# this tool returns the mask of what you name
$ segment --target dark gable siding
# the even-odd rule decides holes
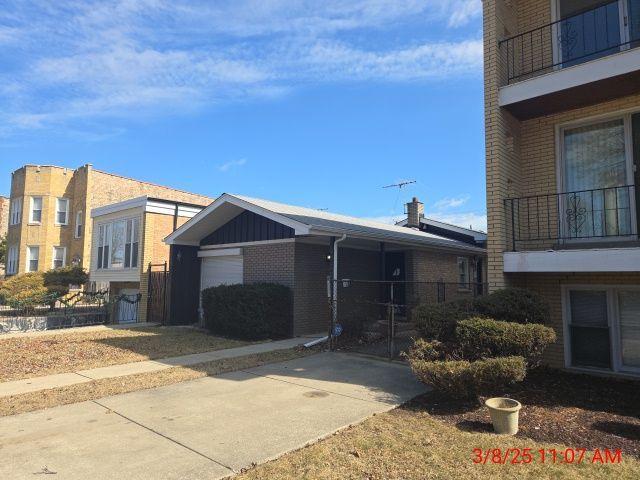
[[[199,247],[193,246],[170,245],[170,260],[171,270],[169,292],[169,323],[172,325],[188,325],[198,322],[199,294],[200,290],[200,260],[197,255]]]
[[[294,229],[249,211],[244,211],[221,227],[203,239],[200,244],[203,245],[213,245],[248,242],[294,238],[295,234]]]

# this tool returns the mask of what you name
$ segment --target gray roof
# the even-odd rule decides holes
[[[241,195],[224,194],[165,240],[169,243],[180,243],[180,236],[186,237],[188,230],[210,215],[215,215],[215,211],[227,202],[258,214],[272,216],[274,220],[287,224],[296,230],[296,235],[333,235],[338,236],[346,234],[348,237],[429,246],[436,246],[480,252],[485,250],[463,242],[450,239],[415,229],[354,217],[308,208],[290,205]],[[202,229],[199,234],[203,236]]]

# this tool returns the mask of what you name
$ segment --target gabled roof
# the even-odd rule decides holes
[[[487,242],[487,233],[477,230],[462,227],[426,217],[420,217],[420,223],[422,224],[439,228],[444,230],[448,230],[454,232],[471,237],[477,242]],[[406,226],[408,222],[406,218],[396,223],[400,226]]]
[[[345,235],[354,238],[428,246],[436,246],[480,252],[485,250],[465,243],[414,229],[323,211],[239,195],[234,195],[225,193],[165,239],[167,244],[177,244],[198,245],[201,239],[243,211],[248,210],[293,228],[296,235],[338,236]]]

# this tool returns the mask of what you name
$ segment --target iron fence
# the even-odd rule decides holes
[[[86,290],[62,297],[56,296],[51,296],[41,299],[38,303],[30,302],[14,302],[9,305],[0,305],[0,333],[67,328],[81,326],[104,324],[109,322],[110,315],[108,290],[91,292]]]
[[[355,352],[395,359],[408,349],[417,334],[415,322],[415,308],[424,304],[434,304],[466,299],[470,300],[488,293],[488,284],[474,282],[462,283],[438,281],[434,282],[408,281],[384,281],[349,279],[344,278],[332,282],[338,298],[332,302],[332,313],[329,328],[331,349],[346,348]]]
[[[505,199],[506,228],[513,252],[522,249],[541,249],[554,247],[557,241],[585,240],[590,239],[607,239],[637,237],[636,224],[636,208],[635,187],[632,185],[531,196]]]
[[[568,67],[635,47],[640,46],[640,0],[615,0],[598,6],[505,39],[499,42],[499,49],[507,84],[513,83],[546,73],[554,70]]]

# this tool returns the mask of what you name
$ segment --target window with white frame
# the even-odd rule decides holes
[[[65,267],[66,263],[66,247],[53,247],[53,255],[52,268],[54,269],[61,268]]]
[[[65,198],[56,198],[56,218],[55,223],[58,225],[68,225],[69,209],[69,200]]]
[[[577,286],[566,288],[563,296],[566,334],[565,344],[567,365],[573,367],[605,369],[619,372],[640,373],[640,288],[632,286],[612,286],[594,287]]]
[[[43,199],[42,197],[31,197],[31,205],[29,221],[31,223],[41,223],[42,219]]]
[[[469,288],[470,279],[469,274],[469,259],[466,257],[458,257],[458,278],[459,288]]]
[[[22,213],[22,198],[16,198],[11,201],[10,210],[10,216],[9,225],[16,225],[21,223]]]
[[[75,238],[78,238],[82,237],[83,233],[83,212],[79,210],[76,214],[75,229],[74,234]]]
[[[18,270],[18,245],[13,245],[8,248],[7,255],[6,273],[10,275],[16,274]]]
[[[108,223],[102,224],[98,226],[97,244],[97,269],[114,269],[135,268],[138,266],[140,230],[139,225],[139,219],[135,218],[119,220]]]
[[[39,252],[40,250],[38,246],[27,246],[27,272],[34,272],[38,271],[39,265]]]

